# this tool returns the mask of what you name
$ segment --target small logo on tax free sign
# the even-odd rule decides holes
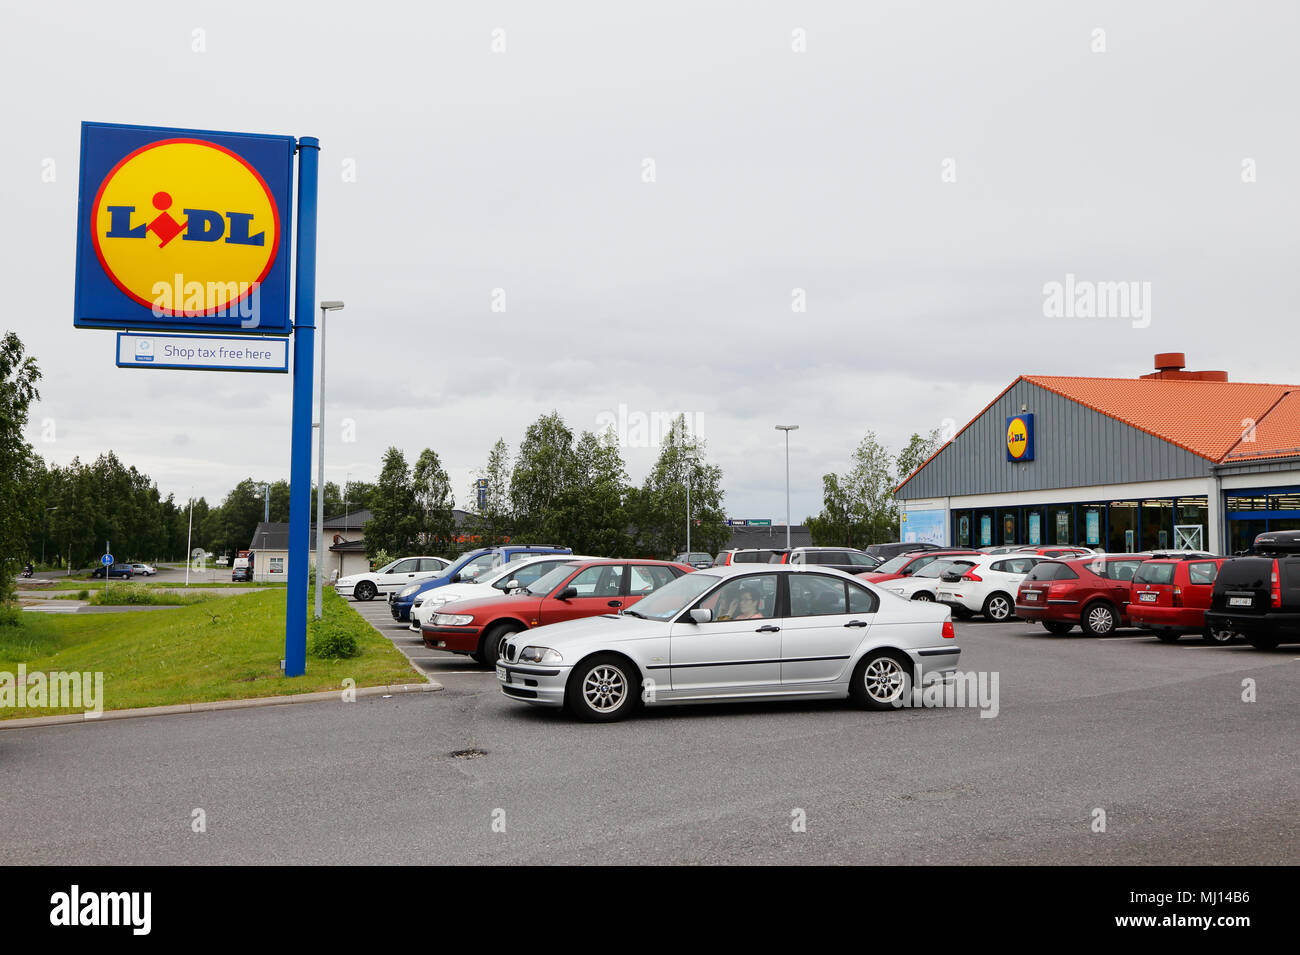
[[[51,895],[50,925],[58,927],[129,927],[135,936],[149,935],[151,929],[152,892],[144,891],[102,892],[84,891],[74,883],[68,892],[57,892]]]

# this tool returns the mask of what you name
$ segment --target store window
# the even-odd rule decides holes
[[[1173,548],[1173,501],[1167,500],[1146,500],[1141,503],[1141,535],[1138,550],[1167,550]]]
[[[992,546],[995,542],[995,536],[997,532],[995,511],[990,510],[976,511],[975,530],[976,534],[977,546]]]
[[[1042,546],[1048,542],[1046,534],[1047,530],[1046,512],[1044,508],[1037,507],[1033,508],[1025,508],[1023,513],[1024,533],[1025,544],[1032,546]]]
[[[1048,522],[1045,540],[1053,544],[1070,545],[1075,543],[1074,510],[1072,505],[1059,505],[1048,508]]]
[[[1173,546],[1178,549],[1205,550],[1208,542],[1207,503],[1205,498],[1179,498],[1175,504]]]
[[[1140,531],[1138,502],[1132,501],[1111,502],[1108,508],[1107,519],[1107,550],[1113,553],[1133,553],[1140,549],[1139,539]]]
[[[1090,547],[1102,547],[1107,546],[1103,538],[1105,527],[1105,516],[1103,507],[1095,505],[1088,505],[1080,508],[1079,513],[1079,519],[1081,526],[1077,530],[1081,538],[1081,543]]]
[[[1014,545],[1019,543],[1018,534],[1018,509],[999,510],[999,521],[1000,535],[998,543],[1002,545]]]
[[[954,539],[958,547],[970,547],[972,542],[972,517],[971,512],[960,512],[955,517],[955,528]]]

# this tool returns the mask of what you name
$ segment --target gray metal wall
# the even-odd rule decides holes
[[[900,499],[1036,490],[1209,476],[1210,461],[1033,384],[1021,380],[995,402],[898,493]],[[1006,461],[1006,418],[1021,413],[1022,403],[1035,417],[1035,460],[1023,464]]]

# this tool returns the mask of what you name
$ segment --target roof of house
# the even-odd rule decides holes
[[[730,527],[731,537],[722,549],[785,548],[786,529],[783,524],[773,526],[734,526]],[[791,547],[811,546],[811,532],[803,525],[791,525],[790,530]]]
[[[254,551],[265,550],[287,550],[289,545],[289,522],[259,522],[255,530],[249,548]]]
[[[361,530],[366,522],[371,519],[372,515],[369,508],[361,508],[325,519],[323,527],[328,530],[339,530],[350,529]]]
[[[1178,377],[1158,376],[1127,378],[1023,375],[1016,379],[908,476],[894,490],[898,491],[1020,381],[1029,382],[1217,464],[1269,457],[1289,457],[1300,453],[1300,385],[1233,382],[1195,377],[1193,372]]]

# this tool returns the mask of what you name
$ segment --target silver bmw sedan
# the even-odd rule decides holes
[[[959,653],[949,608],[934,603],[909,601],[843,572],[811,565],[740,565],[696,571],[668,584],[626,611],[525,630],[507,642],[495,668],[502,691],[509,698],[537,705],[568,708],[578,718],[596,722],[623,719],[643,705],[773,699],[847,698],[868,709],[891,709],[900,706],[909,689],[955,673]]]

